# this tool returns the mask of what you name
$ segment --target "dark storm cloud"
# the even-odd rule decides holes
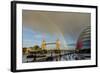
[[[34,30],[32,31],[38,31],[42,33],[48,33],[52,35],[59,36],[63,36],[67,42],[76,42],[77,39],[80,33],[86,26],[90,26],[91,22],[90,24],[90,14],[88,13],[83,13],[67,12],[51,12],[35,11],[27,10],[23,10],[22,17],[23,22],[23,26],[28,27],[32,29]]]

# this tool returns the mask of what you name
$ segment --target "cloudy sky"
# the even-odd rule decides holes
[[[61,43],[61,47],[64,48],[74,48],[76,43],[79,36],[79,35],[85,27],[90,26],[91,22],[90,24],[90,16],[92,16],[88,13],[83,13],[67,12],[59,12],[43,11],[39,11],[27,10],[23,10],[22,13],[22,17],[23,33],[23,47],[30,47],[36,45],[37,45],[41,46],[41,43],[43,39],[48,43],[56,42],[57,39],[59,39]],[[51,47],[56,46],[54,45],[48,45]]]

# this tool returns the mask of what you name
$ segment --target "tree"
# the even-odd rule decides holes
[[[34,46],[33,47],[34,50],[39,50],[41,48],[37,45],[36,45]]]

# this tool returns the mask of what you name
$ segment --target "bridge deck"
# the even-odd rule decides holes
[[[46,45],[55,44],[57,43],[46,43]]]

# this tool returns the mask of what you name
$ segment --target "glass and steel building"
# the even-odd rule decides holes
[[[81,32],[77,42],[76,49],[81,49],[79,50],[86,49],[90,49],[91,47],[91,30],[90,26],[88,26],[84,29],[83,30],[82,32]]]

